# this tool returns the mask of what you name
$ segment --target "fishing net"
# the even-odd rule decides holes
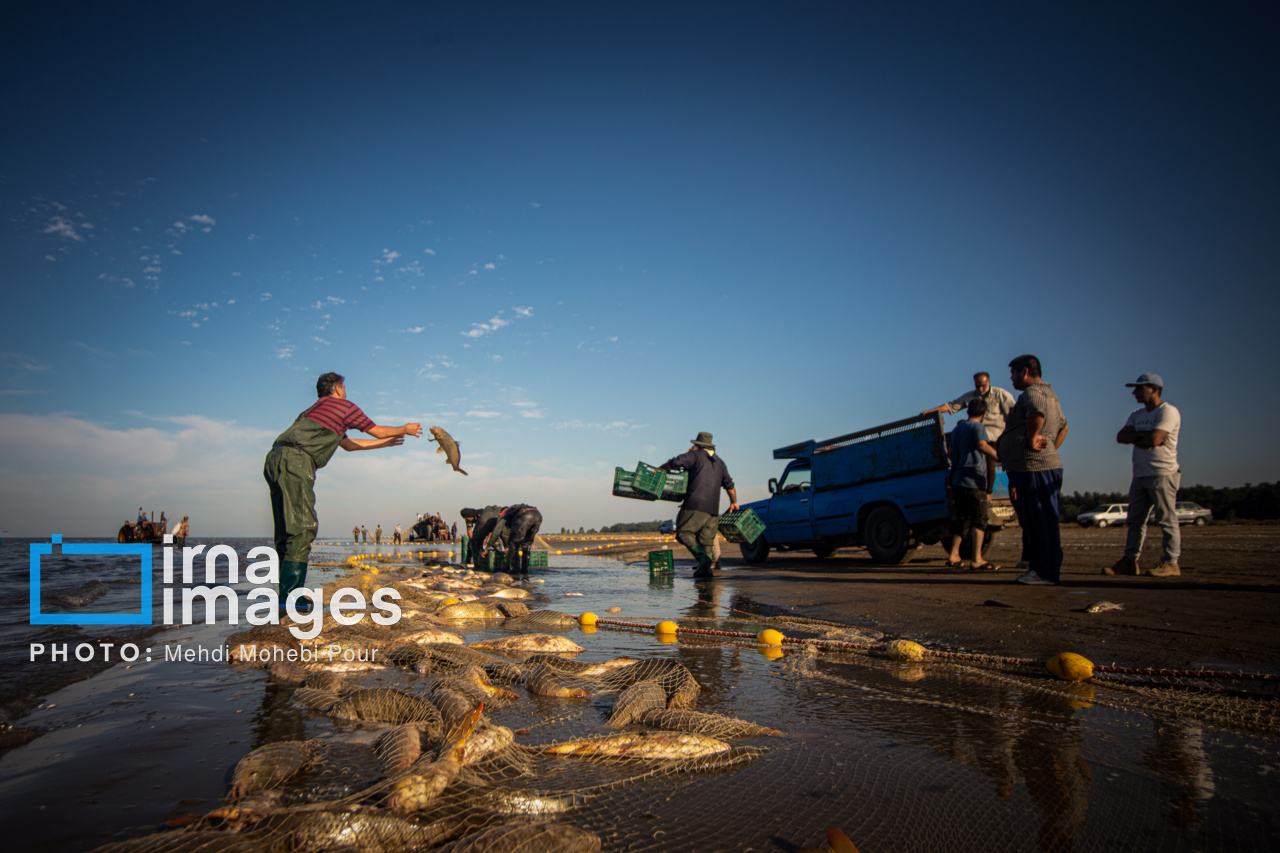
[[[1246,768],[1277,768],[1280,725],[1273,683],[1246,686],[1193,678],[1114,675],[1071,684],[1009,659],[896,661],[883,658],[879,636],[816,620],[755,618],[815,641],[762,657],[755,644],[726,638],[737,625],[707,618],[707,633],[638,658],[579,659],[570,615],[537,609],[507,617],[491,593],[515,587],[435,564],[377,578],[378,586],[395,585],[418,612],[393,626],[343,625],[327,616],[316,638],[300,641],[278,628],[250,629],[231,638],[257,650],[323,650],[331,654],[302,663],[242,654],[239,664],[265,667],[313,736],[261,744],[235,765],[223,806],[179,829],[106,845],[99,850],[168,853],[276,851],[365,851],[792,850],[819,846],[826,826],[838,826],[863,849],[997,850],[1264,849],[1278,838],[1267,771],[1224,797],[1213,769],[1230,766],[1232,779],[1247,778]],[[463,646],[458,632],[497,623],[504,628],[489,641]],[[478,605],[467,619],[447,616],[457,604]]]

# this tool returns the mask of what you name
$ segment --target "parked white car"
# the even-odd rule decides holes
[[[1077,518],[1078,523],[1083,527],[1095,526],[1101,528],[1116,524],[1123,524],[1127,522],[1128,504],[1111,504],[1099,506],[1089,512],[1081,514]]]
[[[1175,511],[1180,524],[1193,524],[1197,526],[1203,526],[1208,522],[1213,520],[1213,512],[1194,502],[1176,502]]]

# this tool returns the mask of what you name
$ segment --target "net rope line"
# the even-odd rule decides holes
[[[1263,681],[1280,681],[1280,675],[1216,670],[1184,670],[1094,664],[1094,673],[1179,678],[1224,679]],[[1043,662],[1033,659],[984,654],[923,649],[924,658],[1014,667],[1040,667]],[[784,637],[781,642],[786,645],[810,645],[837,650],[864,651],[886,651],[889,644],[880,642],[859,643],[818,638],[798,638]],[[756,640],[758,635],[745,632],[680,627],[678,633],[696,636],[720,637]],[[598,618],[596,626],[635,631],[653,631],[657,625]]]

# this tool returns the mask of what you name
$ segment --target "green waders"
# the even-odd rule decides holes
[[[681,509],[677,515],[677,526],[676,539],[689,550],[697,562],[694,577],[713,577],[712,565],[715,559],[712,554],[718,529],[718,516],[703,512]]]
[[[315,508],[314,480],[316,470],[326,464],[339,445],[342,436],[300,415],[291,427],[278,436],[264,463],[263,473],[269,487],[274,525],[274,544],[280,563],[279,599],[283,607],[290,592],[305,584],[310,547],[316,536],[318,523]]]

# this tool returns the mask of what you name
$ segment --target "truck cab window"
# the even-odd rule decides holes
[[[796,466],[788,471],[778,489],[778,494],[784,494],[803,491],[809,491],[811,487],[811,481],[810,466]]]

